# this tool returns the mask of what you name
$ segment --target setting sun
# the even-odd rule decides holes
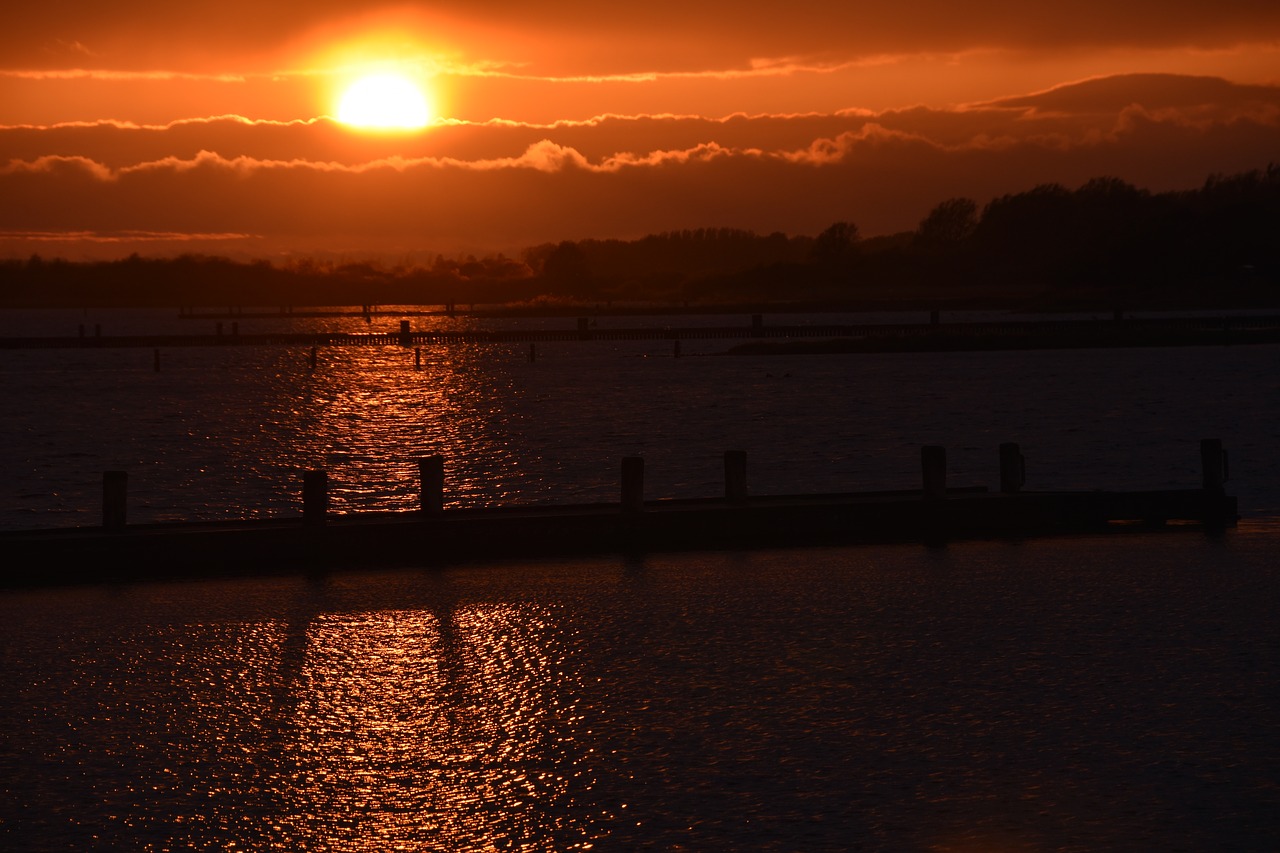
[[[343,93],[338,104],[337,117],[342,123],[360,128],[379,129],[416,129],[426,126],[431,118],[431,110],[421,89],[407,78],[396,74],[376,74],[363,77],[351,84]]]

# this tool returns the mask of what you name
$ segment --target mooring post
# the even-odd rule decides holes
[[[325,517],[328,509],[328,489],[327,472],[320,470],[308,470],[304,472],[303,487],[303,504],[304,526],[309,527],[323,527],[326,521]]]
[[[946,493],[946,449],[941,446],[922,446],[921,451],[921,457],[923,481],[923,495],[926,500],[939,500],[944,498]]]
[[[725,497],[728,502],[734,504],[741,504],[747,501],[746,458],[746,452],[741,450],[730,450],[724,452],[725,488]]]
[[[308,362],[310,371],[316,371],[318,358],[317,347],[312,346],[309,353],[309,358]]]
[[[1025,460],[1017,443],[1007,442],[999,445],[1000,485],[1000,492],[1008,494],[1018,493],[1025,482]]]
[[[122,530],[126,525],[127,487],[128,476],[126,471],[105,471],[103,477],[103,527],[107,530]]]
[[[1202,470],[1203,490],[1219,493],[1223,491],[1225,482],[1229,479],[1228,457],[1220,439],[1202,439],[1200,443]]]
[[[407,347],[411,346],[412,342],[410,328],[410,323],[407,319],[400,321],[400,342],[401,346]]]
[[[418,459],[418,464],[420,476],[420,508],[423,513],[430,514],[439,514],[443,509],[444,471],[444,458],[438,454]]]
[[[622,510],[626,513],[638,513],[643,511],[643,496],[644,462],[643,457],[624,457],[622,461],[621,482],[622,493],[621,498]]]

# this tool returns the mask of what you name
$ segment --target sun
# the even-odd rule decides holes
[[[346,88],[338,102],[337,121],[357,128],[399,130],[410,130],[424,127],[431,121],[432,113],[426,97],[420,87],[405,76],[391,73],[379,73],[361,77]]]

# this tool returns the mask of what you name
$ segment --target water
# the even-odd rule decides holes
[[[150,349],[0,351],[0,399],[6,400],[4,436],[0,437],[0,529],[98,524],[103,470],[129,471],[131,521],[298,515],[302,470],[319,467],[329,471],[335,511],[412,508],[417,501],[416,458],[437,453],[446,457],[449,506],[617,500],[619,459],[633,454],[646,458],[646,494],[650,498],[711,496],[722,490],[721,454],[728,449],[747,450],[750,490],[756,494],[914,487],[921,444],[947,447],[951,484],[997,486],[998,444],[1013,440],[1023,445],[1029,489],[1198,487],[1200,438],[1222,438],[1232,461],[1231,489],[1250,516],[1280,513],[1280,383],[1275,346],[973,353],[742,357],[721,356],[726,341],[684,341],[678,360],[667,342],[541,343],[531,364],[526,345],[424,347],[416,371],[413,352],[399,347],[323,349],[317,371],[307,370],[308,352],[282,347],[199,347],[165,350],[157,373]],[[91,315],[109,329],[191,323],[152,311]],[[6,321],[33,334],[75,321],[79,312],[20,312]],[[290,321],[302,329],[335,322],[361,329],[362,320],[284,320],[242,321],[244,333]]]
[[[1246,521],[1219,543],[1192,531],[917,547],[830,548],[503,563],[454,570],[342,571],[325,578],[90,587],[0,594],[0,849],[16,851],[963,850],[1272,850],[1280,846],[1275,601],[1280,600],[1276,347],[731,359],[710,342],[685,342],[683,359],[659,344],[541,344],[533,364],[522,346],[426,349],[420,371],[402,348],[325,351],[315,374],[298,350],[230,347],[166,351],[158,374],[147,350],[0,351],[2,527],[97,524],[101,470],[129,470],[132,521],[297,513],[301,469],[328,468],[341,511],[413,505],[417,456],[447,456],[452,505],[616,499],[618,458],[643,454],[650,497],[716,494],[723,449],[746,448],[754,493],[915,486],[920,444],[947,446],[952,483],[995,485],[998,442],[1021,441],[1031,488],[1197,486],[1200,437],[1223,438]]]
[[[323,581],[285,580],[155,585],[14,593],[0,597],[0,847],[6,850],[521,851],[600,850],[1272,850],[1280,836],[1280,793],[1275,786],[1278,637],[1272,612],[1280,590],[1273,538],[1246,531],[1223,546],[1194,533],[962,544],[931,551],[916,547],[839,548],[522,563],[430,572],[340,573]]]

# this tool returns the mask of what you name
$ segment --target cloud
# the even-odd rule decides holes
[[[960,4],[947,0],[864,0],[858,3],[832,3],[827,0],[793,0],[785,7],[714,0],[693,4],[679,0],[652,0],[643,7],[570,0],[533,4],[511,0],[438,0],[374,5],[353,12],[350,3],[333,0],[264,3],[241,0],[197,0],[179,5],[148,0],[123,0],[113,4],[76,3],[71,14],[63,4],[21,4],[6,11],[6,25],[0,33],[0,56],[9,68],[56,68],[82,64],[86,53],[102,61],[101,68],[123,70],[171,69],[184,72],[226,70],[228,62],[242,72],[280,70],[279,58],[300,45],[375,37],[383,54],[422,42],[434,53],[521,64],[537,75],[606,75],[758,68],[778,62],[847,62],[890,54],[951,52],[985,48],[1031,51],[1163,47],[1226,48],[1245,42],[1274,43],[1280,36],[1280,6],[1270,0],[1220,0],[1209,5],[1198,0],[1049,0],[1033,4],[983,0]]]
[[[0,232],[47,235],[59,233],[257,235],[247,250],[267,253],[307,246],[377,247],[379,251],[439,250],[458,245],[507,249],[568,238],[631,237],[670,229],[715,226],[814,234],[836,220],[854,220],[867,235],[910,229],[941,199],[964,194],[979,201],[1048,181],[1074,185],[1105,174],[1158,190],[1195,186],[1209,174],[1263,167],[1280,152],[1280,88],[1242,87],[1194,78],[1088,80],[1072,87],[960,108],[734,116],[600,116],[587,122],[449,122],[408,141],[356,135],[332,122],[252,122],[231,116],[145,127],[111,122],[0,129]]]

